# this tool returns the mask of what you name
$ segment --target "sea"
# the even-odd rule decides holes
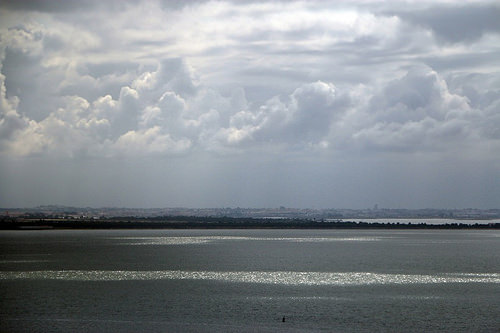
[[[0,332],[500,332],[500,230],[286,230],[246,229],[242,230],[29,230],[0,232]]]

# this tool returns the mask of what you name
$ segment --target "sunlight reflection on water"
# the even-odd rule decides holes
[[[25,279],[38,279],[84,281],[115,281],[138,280],[208,280],[228,282],[253,283],[284,285],[297,285],[320,286],[330,285],[335,286],[383,285],[390,284],[425,284],[448,283],[500,283],[500,273],[446,273],[431,275],[385,274],[362,272],[293,272],[289,271],[267,272],[252,271],[248,272],[224,272],[202,271],[98,271],[61,270],[54,271],[0,272],[0,280]]]
[[[121,244],[124,245],[175,245],[202,244],[223,241],[274,241],[297,242],[363,242],[380,241],[383,237],[249,237],[227,236],[204,236],[200,237],[114,237],[113,239],[126,241]]]

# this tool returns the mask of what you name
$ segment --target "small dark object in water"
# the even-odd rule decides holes
[[[282,321],[283,322],[285,322],[285,316],[283,316]]]

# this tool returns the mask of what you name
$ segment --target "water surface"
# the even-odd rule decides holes
[[[0,331],[18,332],[117,331],[121,332],[154,331],[194,332],[203,331],[300,331],[498,331],[500,327],[497,317],[500,312],[500,232],[471,230],[158,230],[49,230],[45,231],[1,231],[0,236]]]

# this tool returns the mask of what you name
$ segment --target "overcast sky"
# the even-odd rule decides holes
[[[49,204],[103,207],[255,207],[368,208],[378,204],[378,208],[500,208],[500,6],[497,1],[190,1],[0,1],[0,207],[26,207]]]

